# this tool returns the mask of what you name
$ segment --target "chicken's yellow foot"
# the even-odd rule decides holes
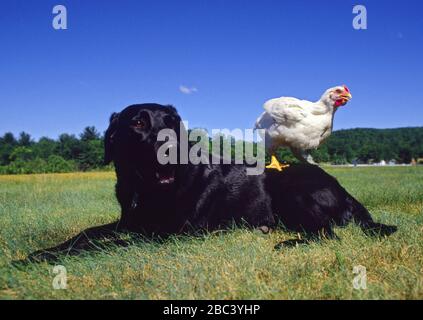
[[[275,169],[279,171],[281,171],[288,167],[289,167],[289,165],[285,165],[280,163],[274,155],[272,155],[271,158],[271,163],[265,168],[271,169]]]

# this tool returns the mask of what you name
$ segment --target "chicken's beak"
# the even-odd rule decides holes
[[[349,93],[346,93],[342,95],[341,94],[341,98],[348,100],[348,101],[352,99],[352,95],[348,92]]]
[[[350,100],[352,99],[352,97],[351,93],[348,92],[344,94],[340,97],[343,98]]]

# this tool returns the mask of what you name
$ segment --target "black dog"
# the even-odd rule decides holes
[[[117,232],[126,232],[142,234],[149,237],[219,229],[233,223],[243,223],[254,228],[259,228],[264,232],[281,222],[286,228],[303,232],[312,236],[322,234],[333,237],[332,227],[336,225],[344,226],[353,219],[366,231],[384,235],[388,235],[396,231],[396,227],[375,223],[366,209],[342,188],[336,180],[317,166],[307,165],[292,166],[282,172],[270,170],[259,176],[246,174],[246,165],[204,164],[176,164],[160,165],[157,159],[157,152],[164,142],[159,142],[157,137],[160,130],[166,128],[173,129],[178,136],[173,148],[180,149],[180,132],[185,132],[185,128],[181,127],[181,119],[174,107],[155,104],[142,104],[131,106],[111,116],[109,127],[105,135],[105,162],[114,162],[117,176],[116,195],[121,207],[121,217],[118,222],[86,230],[77,236],[56,247],[32,254],[30,258],[41,259],[52,257],[58,252],[75,253],[91,247],[90,240],[102,238],[113,238]]]

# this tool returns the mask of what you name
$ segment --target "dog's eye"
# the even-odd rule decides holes
[[[135,128],[140,129],[144,129],[146,126],[146,124],[144,120],[134,120],[132,126]]]

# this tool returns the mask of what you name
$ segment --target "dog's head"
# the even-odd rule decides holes
[[[159,150],[167,142],[166,152],[170,152],[173,147],[178,155],[179,149],[180,133],[185,131],[179,115],[174,107],[155,104],[141,104],[129,106],[121,112],[112,114],[109,126],[105,134],[105,154],[104,159],[106,164],[113,161],[118,170],[134,170],[136,175],[144,181],[162,186],[171,185],[175,180],[175,172],[176,166],[171,164],[163,165],[159,163],[157,156]],[[167,141],[158,141],[158,136],[163,129],[172,130],[176,133],[177,139],[170,144]]]

